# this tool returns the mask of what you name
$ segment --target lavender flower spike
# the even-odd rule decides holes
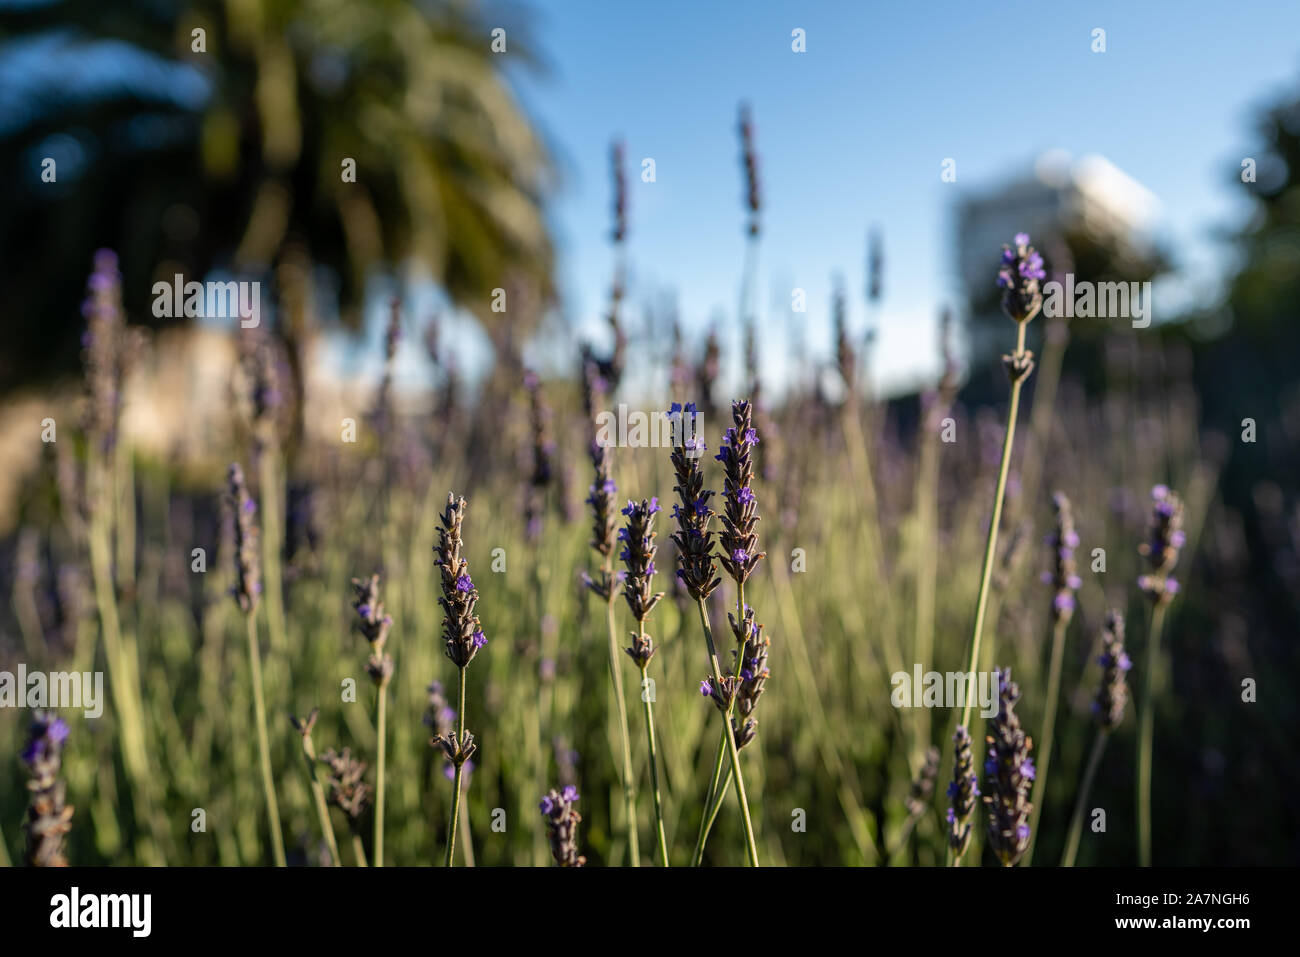
[[[459,668],[464,668],[472,661],[482,644],[476,640],[481,633],[480,620],[474,613],[478,598],[478,594],[470,576],[468,562],[463,558],[462,524],[467,504],[465,499],[449,494],[447,504],[440,518],[435,564],[439,566],[442,592],[439,602],[444,612],[443,638],[447,657]]]
[[[236,555],[236,583],[233,593],[241,609],[247,614],[251,614],[256,608],[261,591],[259,568],[258,528],[255,520],[256,504],[249,494],[243,471],[237,463],[229,466],[227,488],[227,502],[233,518],[234,540]]]
[[[999,710],[992,726],[992,733],[986,736],[987,750],[985,770],[990,782],[989,792],[983,796],[987,817],[988,840],[991,849],[1004,866],[1014,866],[1028,849],[1030,835],[1029,818],[1033,808],[1029,795],[1035,775],[1033,761],[1029,756],[1033,741],[1024,733],[1014,709],[1020,695],[1018,685],[1010,680],[1010,669],[999,669]]]
[[[628,572],[623,582],[623,596],[638,624],[643,624],[663,596],[664,592],[651,592],[651,582],[655,573],[654,558],[659,549],[654,540],[654,514],[659,511],[658,498],[629,503],[622,513],[628,516],[628,524],[623,530],[624,549],[618,554]],[[649,662],[654,649],[639,648],[627,651],[637,663]]]
[[[590,506],[592,515],[592,538],[589,545],[604,559],[609,559],[612,555],[616,538],[615,502],[614,498],[617,488],[613,479],[612,453],[608,447],[593,438],[589,450],[594,472],[594,480],[585,503]],[[586,587],[606,601],[611,599],[617,588],[609,569],[603,565],[597,572],[595,577],[588,576],[585,580]]]
[[[367,763],[353,758],[350,749],[346,747],[340,752],[331,748],[322,753],[319,760],[327,767],[326,783],[328,788],[328,802],[343,811],[353,834],[359,834],[361,821],[372,803],[373,789],[364,780],[367,769]]]
[[[1182,528],[1183,520],[1183,505],[1179,496],[1165,485],[1156,485],[1151,492],[1152,510],[1148,541],[1139,546],[1139,553],[1146,558],[1152,572],[1139,576],[1138,585],[1146,597],[1156,605],[1167,604],[1179,590],[1178,582],[1170,574],[1185,543],[1185,533]]]
[[[66,723],[52,712],[36,711],[21,756],[31,775],[27,785],[31,795],[24,824],[27,840],[25,860],[30,867],[65,867],[68,863],[63,850],[64,836],[70,831],[73,808],[65,803],[65,782],[59,778],[63,746],[70,732]]]
[[[960,859],[969,848],[972,832],[972,818],[975,808],[975,799],[980,793],[977,779],[974,769],[970,734],[965,726],[958,726],[954,735],[954,759],[953,778],[948,787],[950,805],[947,815],[949,844],[955,859]]]
[[[1113,610],[1108,613],[1102,634],[1103,652],[1097,660],[1103,669],[1103,675],[1093,706],[1094,716],[1103,731],[1112,731],[1122,720],[1128,698],[1126,675],[1133,665],[1124,648],[1125,622],[1121,612]]]
[[[669,416],[674,419],[672,462],[675,473],[675,490],[678,501],[672,512],[678,528],[672,537],[679,556],[678,578],[692,598],[703,601],[722,583],[716,575],[713,538],[710,522],[715,513],[709,506],[709,500],[715,493],[704,488],[704,478],[699,459],[699,450],[703,444],[696,427],[697,411],[694,403],[687,403],[684,408],[675,405]]]
[[[1046,273],[1041,255],[1030,244],[1028,234],[1022,232],[1015,235],[1012,246],[1004,246],[997,281],[998,287],[1003,290],[1002,307],[1015,322],[1024,323],[1033,319],[1042,307],[1042,296],[1039,281],[1046,278]]]
[[[577,826],[583,819],[574,806],[579,798],[576,788],[570,785],[559,791],[552,789],[541,799],[539,806],[542,813],[547,819],[548,837],[553,857],[560,867],[583,867],[586,863],[586,858],[578,853],[577,840]]]
[[[765,554],[758,550],[757,524],[759,520],[756,497],[753,493],[753,448],[759,440],[752,423],[752,407],[750,402],[742,400],[732,403],[733,426],[724,433],[724,443],[716,458],[723,463],[725,479],[723,496],[724,510],[721,520],[723,529],[719,537],[722,554],[719,561],[739,585],[743,585]]]
[[[728,615],[736,646],[733,673],[737,681],[735,706],[737,714],[733,721],[733,730],[738,748],[743,748],[757,736],[756,708],[770,674],[767,664],[771,639],[763,634],[764,625],[756,624],[753,609],[747,605],[742,618],[738,621],[733,613]]]
[[[1072,617],[1076,606],[1075,593],[1080,586],[1081,582],[1076,570],[1074,551],[1079,546],[1079,539],[1074,526],[1071,505],[1065,494],[1059,491],[1053,494],[1053,502],[1056,514],[1056,526],[1052,535],[1048,536],[1047,542],[1052,548],[1052,570],[1043,574],[1044,582],[1053,586],[1055,592],[1051,612],[1053,624],[1066,625]]]
[[[383,651],[392,625],[392,618],[385,613],[383,604],[379,600],[379,574],[374,574],[367,580],[353,579],[354,596],[353,605],[359,617],[359,628],[371,647],[371,654],[367,662],[367,672],[375,684],[382,688],[388,683],[393,672],[393,658]]]

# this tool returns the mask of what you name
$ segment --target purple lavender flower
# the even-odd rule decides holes
[[[771,639],[764,634],[764,625],[756,623],[754,611],[747,603],[740,619],[730,612],[728,618],[735,643],[733,670],[738,679],[736,690],[733,730],[738,748],[743,748],[756,737],[758,724],[755,712],[759,701],[765,690],[765,682],[772,675],[767,665]]]
[[[1002,302],[1003,308],[1012,319],[1018,322],[1030,322],[1042,307],[1042,297],[1039,281],[1047,277],[1041,256],[1029,243],[1029,235],[1022,232],[1014,236],[1014,246],[1004,247],[1001,259],[1002,265],[998,273],[997,284],[1003,291]]]
[[[629,517],[623,536],[628,545],[620,555],[626,566],[623,595],[638,624],[638,633],[632,635],[633,646],[626,651],[643,672],[654,653],[653,640],[644,633],[644,623],[665,593],[652,591],[652,582],[655,571],[654,559],[657,552],[655,540],[654,515],[659,509],[656,500],[632,502],[622,511]]]
[[[466,500],[449,493],[446,507],[439,517],[438,541],[435,547],[435,563],[439,568],[442,594],[438,601],[444,611],[443,634],[446,655],[460,670],[466,668],[486,642],[478,616],[474,612],[479,596],[470,579],[468,562],[463,557],[462,525],[467,505]],[[442,734],[432,740],[456,767],[461,768],[477,749],[472,734],[466,729],[458,742],[454,734]],[[453,819],[452,832],[456,829]]]
[[[65,804],[65,784],[60,777],[62,751],[70,732],[68,725],[52,712],[34,711],[27,740],[20,753],[30,775],[27,785],[30,795],[24,827],[27,839],[25,861],[29,866],[46,867],[68,866],[63,848],[64,838],[70,829],[73,808]]]
[[[359,617],[359,630],[370,645],[371,653],[367,661],[367,672],[375,684],[382,689],[387,685],[393,672],[393,659],[383,651],[392,625],[392,618],[385,614],[384,606],[379,600],[379,574],[374,574],[367,580],[352,578],[354,593],[353,606]]]
[[[114,448],[122,409],[123,381],[139,346],[139,338],[127,331],[121,298],[121,278],[116,254],[107,249],[100,249],[93,256],[93,271],[87,281],[88,296],[82,310],[88,324],[82,339],[86,397],[83,427],[92,446],[99,454],[106,454]]]
[[[590,545],[602,559],[610,559],[614,547],[616,523],[614,516],[614,496],[617,490],[612,475],[612,451],[594,438],[588,449],[595,473],[595,478],[586,501],[592,511],[592,535]],[[588,575],[584,580],[588,589],[607,601],[612,601],[616,589],[607,562],[602,562],[602,566],[594,576]]]
[[[958,726],[954,735],[954,754],[953,777],[947,791],[950,801],[947,817],[948,825],[948,841],[955,859],[959,860],[969,847],[972,834],[972,818],[979,789],[974,767],[970,735],[965,726]]]
[[[547,819],[548,837],[553,858],[561,867],[583,867],[587,859],[578,853],[577,842],[577,826],[582,819],[574,806],[578,799],[578,791],[570,784],[562,792],[552,789],[541,800],[538,807]]]
[[[683,411],[675,402],[670,415],[675,417],[672,430],[674,445],[672,456],[676,483],[674,487],[678,500],[672,513],[678,527],[672,537],[677,552],[679,567],[676,576],[693,599],[706,600],[722,581],[717,577],[713,549],[713,533],[709,525],[714,514],[708,503],[713,492],[704,488],[704,479],[698,456],[691,451],[697,444],[695,404],[687,403]]]
[[[1074,552],[1080,541],[1075,529],[1070,501],[1065,494],[1059,491],[1053,494],[1053,503],[1056,517],[1055,530],[1046,538],[1052,554],[1052,571],[1043,573],[1043,580],[1054,587],[1052,607],[1053,623],[1063,628],[1069,622],[1076,607],[1075,594],[1081,583],[1076,571]]]
[[[1157,485],[1151,490],[1152,510],[1147,541],[1139,545],[1139,553],[1146,558],[1151,571],[1139,577],[1138,584],[1142,592],[1155,604],[1167,603],[1179,592],[1179,584],[1170,574],[1178,559],[1180,550],[1185,545],[1185,534],[1182,529],[1183,517],[1183,505],[1179,496],[1165,485]]]
[[[238,463],[229,466],[226,501],[233,518],[234,541],[236,556],[236,582],[233,593],[241,609],[247,614],[252,614],[256,607],[261,588],[259,566],[258,528],[254,519],[255,505],[249,495],[243,472]]]
[[[757,523],[759,519],[756,498],[753,493],[753,446],[757,436],[752,426],[752,404],[742,400],[732,403],[733,426],[726,431],[718,458],[723,464],[725,478],[723,499],[724,503],[720,541],[722,548],[721,564],[739,585],[743,585],[765,554],[758,549]]]
[[[990,792],[982,797],[986,811],[989,846],[1004,866],[1015,866],[1028,847],[1029,830],[1028,820],[1033,808],[1029,795],[1036,771],[1029,755],[1032,743],[1023,730],[1014,709],[1020,695],[1019,688],[1010,678],[1010,669],[999,669],[999,711],[992,724],[992,733],[986,735],[987,754],[986,773],[990,780]]]
[[[1107,616],[1102,633],[1103,651],[1098,660],[1103,669],[1103,675],[1093,705],[1093,715],[1104,732],[1113,730],[1122,720],[1128,699],[1126,674],[1132,668],[1132,663],[1124,648],[1125,622],[1123,615],[1117,610],[1111,610]]]

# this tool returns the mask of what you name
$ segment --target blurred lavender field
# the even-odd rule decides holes
[[[452,4],[268,5],[254,24],[199,1],[164,16],[115,7],[102,27],[81,3],[1,4],[0,73],[27,77],[22,109],[0,100],[0,160],[20,186],[0,210],[14,323],[0,383],[0,595],[0,864],[343,865],[712,865],[1293,864],[1300,858],[1295,769],[1300,406],[1295,303],[1300,301],[1300,96],[1293,85],[1257,109],[1254,138],[1222,146],[1226,183],[1248,212],[1221,242],[1219,288],[1202,297],[1185,247],[1156,227],[1161,189],[1098,155],[1000,153],[998,178],[940,195],[954,219],[955,262],[918,262],[916,227],[890,211],[862,213],[831,274],[794,270],[788,202],[829,174],[764,121],[764,99],[733,96],[709,135],[725,142],[693,172],[728,200],[726,256],[709,237],[711,210],[672,227],[713,283],[707,312],[693,264],[681,289],[638,245],[638,215],[656,249],[665,203],[692,202],[664,160],[665,200],[632,146],[640,124],[632,105],[579,163],[579,200],[556,226],[558,152],[590,146],[586,121],[557,147],[532,114],[538,43],[568,24],[536,25],[529,9]],[[3,684],[19,672],[103,674],[103,716],[37,714]],[[256,282],[260,315],[159,316],[156,282]],[[1001,709],[898,700],[914,674],[1005,670]],[[1122,316],[1065,317],[1050,296],[1064,285],[1134,284]],[[45,44],[89,63],[76,84],[43,87],[22,58]],[[670,428],[693,408],[703,455]],[[58,180],[42,182],[42,156],[60,157]],[[924,174],[943,185],[942,146]],[[933,289],[915,293],[917,269],[933,272]]]

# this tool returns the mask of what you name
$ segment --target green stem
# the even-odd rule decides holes
[[[139,686],[122,631],[117,602],[111,555],[113,501],[109,490],[112,480],[106,462],[92,455],[88,468],[88,496],[95,505],[88,527],[88,545],[92,578],[113,699],[116,708],[123,763],[131,790],[136,825],[139,831],[140,856],[150,865],[162,865],[160,817],[154,813]]]
[[[618,665],[618,654],[614,607],[613,589],[607,600],[607,626],[609,650],[609,669],[615,700],[622,753],[622,776],[630,863],[634,867],[640,867],[638,829],[636,815],[636,799],[633,778],[627,713],[622,675]]]
[[[732,729],[733,704],[723,715],[724,725],[723,736],[735,781],[745,830],[746,848],[750,866],[759,867],[758,856],[748,804],[746,791],[740,765],[738,751]],[[711,628],[709,624],[703,599],[697,599],[697,608],[707,644],[715,682],[721,688],[722,675]]]
[[[261,491],[261,536],[264,590],[270,646],[278,656],[286,655],[288,646],[283,603],[281,564],[283,541],[281,510],[283,495],[275,449],[269,446],[262,449],[258,462]]]
[[[447,867],[453,866],[455,844],[461,801],[461,788],[463,773],[463,762],[458,760],[455,766],[453,803],[448,832],[446,853],[444,862]],[[457,717],[457,751],[464,746],[465,723],[466,671],[462,666],[459,670],[459,687]]]
[[[303,737],[302,750],[306,763],[316,811],[331,859],[331,866],[341,866],[342,862],[339,853],[335,835],[330,818],[325,793],[319,779],[316,753],[310,734]]]
[[[1027,374],[1013,379],[993,511],[988,532],[975,618],[970,645],[968,684],[960,725],[969,729],[970,716],[976,690],[976,669],[978,668],[984,621],[987,609],[994,562],[1015,434],[1021,390]],[[1021,357],[1025,352],[1026,321],[1017,323],[1018,333],[1015,357]],[[947,861],[950,866],[960,866],[960,856],[954,855],[949,845]]]
[[[719,791],[726,757],[725,738],[720,736],[716,752],[715,765],[701,818],[701,823],[696,845],[692,857],[692,866],[698,867],[702,862],[705,843],[722,801]],[[730,767],[726,771],[728,784],[730,777]],[[721,735],[726,734],[725,726]]]
[[[1038,834],[1038,825],[1046,793],[1046,783],[1049,771],[1054,739],[1054,727],[1057,713],[1065,634],[1069,620],[1059,619],[1054,624],[1051,656],[1049,670],[1049,681],[1042,737],[1042,747],[1036,768],[1037,772],[1032,797],[1033,809],[1030,820],[1031,838],[1024,859],[1024,867],[1031,864]]]
[[[661,792],[657,767],[657,754],[654,727],[652,695],[649,690],[647,671],[643,665],[642,670],[641,695],[646,724],[654,808],[655,812],[660,866],[669,867],[662,805]],[[644,636],[644,621],[638,623]]]
[[[1085,772],[1072,818],[1066,847],[1061,863],[1061,867],[1073,867],[1076,858],[1081,836],[1083,819],[1088,797],[1109,733],[1103,729],[1097,735]]]
[[[352,835],[352,844],[355,866],[362,867],[367,867],[367,862],[363,844],[359,834],[354,831]]]
[[[376,796],[374,826],[374,867],[382,867],[384,856],[384,821],[386,769],[386,716],[387,680],[378,685],[377,716],[377,724],[378,742],[377,747]]]
[[[263,688],[260,651],[258,641],[255,613],[250,612],[246,616],[250,669],[262,779],[271,834],[273,859],[277,868],[286,866],[285,854],[269,749],[269,739],[267,730],[266,709]]]
[[[1151,866],[1151,789],[1155,696],[1163,687],[1163,667],[1160,648],[1165,611],[1163,603],[1157,603],[1152,613],[1144,697],[1141,704],[1139,753],[1138,758],[1138,844],[1139,866],[1147,867]]]
[[[1027,374],[1014,379],[1012,386],[1007,421],[993,511],[987,538],[971,644],[968,686],[961,724],[968,727],[976,684],[975,672],[979,662],[979,654],[993,568],[1014,440],[1021,390]],[[1027,322],[1019,322],[1016,356],[1023,356]]]

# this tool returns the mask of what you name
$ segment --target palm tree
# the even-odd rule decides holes
[[[148,318],[151,282],[179,271],[196,279],[214,267],[266,278],[289,251],[334,270],[344,315],[353,315],[369,268],[410,259],[424,265],[453,301],[491,322],[492,289],[524,285],[534,302],[551,299],[553,254],[542,205],[555,174],[546,146],[515,98],[505,72],[507,61],[536,66],[527,44],[527,25],[513,9],[493,17],[479,4],[449,0],[197,0],[184,7],[67,0],[57,4],[0,5],[0,163],[10,187],[0,208],[1,266],[12,332],[0,376],[46,373],[75,356],[82,278],[96,246],[115,246],[122,254],[128,308],[134,317]],[[42,181],[43,158],[56,159],[57,181]],[[505,28],[505,52],[493,52],[493,29]],[[347,161],[355,162],[355,181],[344,175]]]

